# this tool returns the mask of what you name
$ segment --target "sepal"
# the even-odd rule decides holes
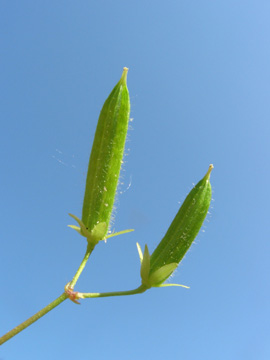
[[[102,222],[95,225],[93,229],[89,231],[82,221],[76,216],[72,214],[68,214],[80,225],[80,227],[72,225],[68,225],[69,227],[74,229],[81,235],[87,238],[88,243],[97,243],[101,240],[105,240],[106,230],[106,223]]]
[[[81,235],[87,238],[87,241],[96,243],[102,240],[105,240],[112,237],[134,231],[134,229],[129,229],[114,233],[108,234],[106,236],[107,223],[103,222],[96,224],[92,230],[93,231],[89,231],[82,221],[76,216],[72,214],[68,214],[81,226],[69,225],[67,226],[75,230]]]
[[[133,229],[126,229],[128,230],[124,230],[119,232],[108,234],[107,234],[105,238],[107,239],[115,236],[121,235],[127,233],[132,232],[135,230]]]
[[[154,272],[149,276],[149,282],[151,285],[152,286],[158,286],[164,282],[173,272],[177,267],[179,265],[176,263],[172,263],[165,265],[160,268]]]
[[[158,285],[154,287],[163,287],[176,286],[183,287],[188,289],[191,287],[180,284],[160,284],[162,285]]]
[[[142,263],[143,258],[143,254],[140,246],[138,242],[136,243],[139,256],[140,260],[140,263]]]
[[[185,288],[189,288],[188,286],[177,284],[162,284],[173,272],[177,268],[178,264],[174,263],[167,264],[158,269],[151,274],[150,275],[151,261],[151,257],[147,245],[145,245],[144,253],[143,254],[140,246],[137,242],[137,249],[139,254],[141,265],[140,273],[142,281],[142,285],[149,289],[149,288],[154,287],[180,286]]]
[[[106,236],[105,238],[106,233],[107,225],[105,222],[101,222],[101,223],[96,224],[91,232],[91,238],[96,242],[100,241],[101,240],[105,240]]]
[[[145,247],[143,257],[141,264],[141,268],[140,273],[142,281],[142,284],[149,285],[149,280],[150,262],[150,256],[147,245],[145,245]],[[150,285],[149,287],[151,287]]]

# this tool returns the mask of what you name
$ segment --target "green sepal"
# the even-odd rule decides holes
[[[143,258],[143,254],[140,246],[138,242],[136,243],[139,256],[140,260],[140,263],[142,263]]]
[[[112,233],[108,235],[107,234],[105,238],[107,239],[115,236],[116,236],[131,232],[135,231],[133,230],[135,229],[126,229],[128,230],[119,231],[121,232]]]
[[[91,238],[95,241],[97,242],[101,240],[105,240],[106,237],[105,237],[107,229],[107,224],[105,222],[101,222],[101,223],[96,224],[91,232]]]
[[[145,247],[143,257],[141,264],[141,268],[140,273],[142,281],[142,283],[148,286],[149,273],[150,269],[150,256],[149,251],[147,245],[145,245]]]
[[[139,243],[136,243],[141,265],[140,273],[142,281],[142,285],[146,286],[148,288],[154,287],[177,286],[181,286],[187,288],[189,288],[187,286],[178,284],[163,284],[163,283],[173,272],[177,267],[178,265],[177,263],[173,263],[165,265],[160,268],[153,273],[149,276],[150,270],[150,266],[151,258],[147,245],[145,245],[144,253],[143,254],[140,246]]]
[[[163,287],[176,286],[183,287],[188,289],[191,287],[180,284],[161,284],[159,285],[154,286],[157,287]]]
[[[176,263],[172,263],[165,265],[160,268],[154,272],[149,276],[148,281],[149,285],[154,286],[158,286],[164,282],[173,272],[177,267],[179,265]]]
[[[77,226],[73,225],[69,225],[67,226],[75,230],[81,235],[82,235],[81,232],[81,228]]]
[[[78,232],[83,236],[87,238],[91,238],[91,232],[89,231],[88,230],[81,220],[76,216],[72,214],[69,213],[68,215],[72,217],[80,226],[81,227],[79,227],[72,225],[68,225],[68,227],[70,227],[74,229]]]
[[[106,229],[107,227],[106,223],[99,223],[95,225],[92,231],[89,231],[80,219],[76,216],[72,214],[68,214],[76,221],[77,221],[80,226],[80,227],[72,225],[67,225],[70,227],[74,229],[81,235],[87,238],[88,243],[97,243],[101,240],[105,240]]]
[[[107,225],[105,222],[99,223],[95,225],[92,231],[89,231],[80,219],[76,216],[72,214],[68,214],[76,221],[77,221],[80,226],[80,227],[73,225],[69,225],[67,226],[75,230],[81,235],[87,238],[87,242],[92,241],[96,243],[99,241],[108,239],[109,238],[134,231],[134,229],[129,229],[114,233],[108,235],[104,235],[106,234]]]

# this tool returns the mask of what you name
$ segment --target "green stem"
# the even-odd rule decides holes
[[[142,285],[137,288],[133,290],[123,291],[112,292],[98,293],[79,293],[79,295],[83,298],[94,298],[105,297],[118,296],[122,296],[139,294],[144,292],[148,289],[146,286]]]
[[[67,295],[68,294],[64,293],[61,295],[56,299],[34,315],[4,335],[0,338],[0,345],[1,345],[20,332],[26,328],[46,314],[57,306],[65,300],[67,299]]]
[[[82,261],[78,269],[71,282],[70,281],[69,286],[72,290],[73,289],[79,278],[89,258],[91,254],[94,249],[95,245],[91,245],[89,244],[87,248],[86,252]]]

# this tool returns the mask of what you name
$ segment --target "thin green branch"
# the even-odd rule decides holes
[[[86,252],[82,261],[77,271],[72,280],[69,284],[69,288],[73,289],[79,278],[91,254],[94,249],[95,246],[92,246],[88,245]]]
[[[65,300],[67,299],[67,295],[65,292],[52,302],[25,321],[11,330],[0,338],[0,345],[1,345],[26,328],[42,317],[61,303]]]
[[[124,291],[109,292],[101,293],[79,293],[78,295],[82,298],[96,298],[105,297],[118,296],[122,296],[139,294],[144,292],[148,289],[146,286],[142,285],[137,288],[132,290]]]

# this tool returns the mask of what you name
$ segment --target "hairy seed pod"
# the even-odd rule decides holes
[[[197,235],[203,223],[209,208],[211,200],[211,193],[210,174],[214,166],[210,164],[208,171],[204,177],[191,191],[186,198],[162,240],[152,254],[150,258],[150,263],[149,278],[158,270],[166,265],[174,263],[174,264],[178,264],[182,259]],[[172,272],[170,274],[166,274],[166,277],[159,282],[161,283],[167,279]]]
[[[103,236],[107,233],[116,192],[124,150],[128,127],[130,107],[129,96],[126,81],[128,69],[124,68],[122,76],[120,80],[114,88],[104,104],[99,117],[88,168],[82,214],[82,222],[90,233],[98,224],[103,224],[102,228]]]

